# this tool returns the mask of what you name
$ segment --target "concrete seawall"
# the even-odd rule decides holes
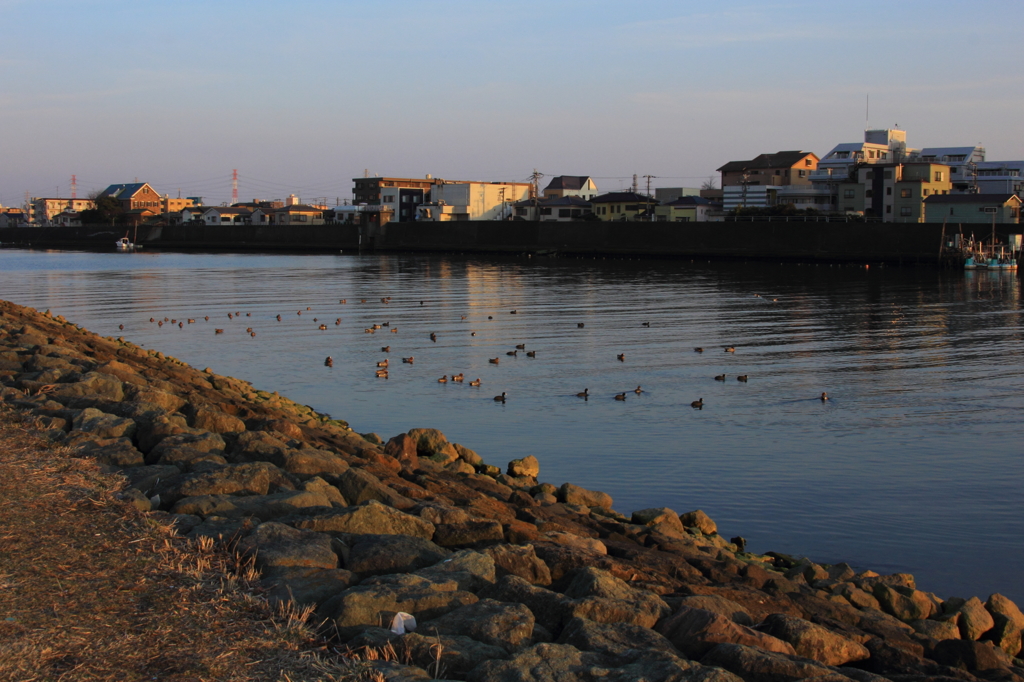
[[[138,228],[137,241],[148,248],[229,250],[234,251],[327,251],[360,249],[397,252],[521,253],[667,257],[751,258],[808,260],[938,264],[944,225],[933,223],[795,222],[774,220],[753,222],[717,222],[695,223],[478,221],[434,223],[389,223],[380,228],[351,225],[282,226],[267,227],[194,225]],[[114,241],[125,234],[124,228],[87,226],[72,228],[16,228],[0,230],[0,244],[20,246],[112,249]],[[964,234],[987,235],[989,226],[963,225]],[[1018,226],[997,226],[996,234],[1005,242],[1007,233],[1020,231]],[[960,232],[962,226],[955,224],[945,226],[947,236]]]

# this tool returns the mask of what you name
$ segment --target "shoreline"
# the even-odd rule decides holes
[[[64,320],[4,302],[0,306],[0,391],[3,401],[34,415],[49,437],[126,475],[138,508],[174,524],[189,538],[211,537],[255,558],[271,599],[314,604],[338,644],[406,647],[421,669],[429,665],[430,640],[415,633],[400,636],[378,627],[394,612],[409,612],[444,638],[450,679],[489,680],[521,679],[537,656],[584,680],[583,667],[668,679],[763,679],[766,666],[782,679],[826,675],[862,680],[915,674],[973,679],[1024,679],[1024,663],[1018,659],[1024,616],[1006,599],[943,600],[917,589],[909,573],[885,576],[773,554],[753,555],[718,535],[714,523],[698,510],[681,514],[663,507],[619,514],[606,494],[573,486],[540,483],[540,463],[530,457],[499,468],[433,429],[414,429],[389,439],[355,433],[346,424],[236,379],[194,369],[177,360],[120,340],[98,337]],[[622,642],[645,642],[640,653]]]

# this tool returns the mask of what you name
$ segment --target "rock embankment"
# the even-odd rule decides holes
[[[184,536],[214,538],[256,559],[269,600],[314,605],[327,633],[341,645],[395,650],[399,660],[379,663],[388,680],[456,679],[474,682],[696,680],[754,682],[811,678],[833,681],[1024,680],[1020,651],[1024,614],[1006,597],[944,599],[918,589],[909,574],[883,575],[774,554],[744,553],[740,537],[727,543],[704,512],[655,508],[620,514],[607,494],[573,485],[541,483],[538,459],[531,456],[499,468],[434,429],[414,429],[385,441],[279,396],[122,341],[98,337],[64,320],[0,302],[0,398],[33,416],[46,435],[122,473],[128,482],[124,494],[143,510],[172,520]],[[404,634],[390,626],[400,612],[415,616]]]

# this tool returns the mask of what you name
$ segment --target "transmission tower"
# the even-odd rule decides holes
[[[77,186],[76,175],[73,174],[71,177],[71,199],[73,200],[77,198]]]
[[[232,179],[232,193],[231,204],[234,205],[238,203],[238,180],[237,169],[234,169]]]

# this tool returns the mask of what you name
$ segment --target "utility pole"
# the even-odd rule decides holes
[[[650,189],[651,179],[655,178],[657,177],[650,174],[642,176],[646,178],[647,207],[647,219],[649,222],[653,221],[653,217],[650,212],[651,212],[651,200]]]
[[[539,192],[539,181],[543,176],[543,174],[538,172],[535,167],[531,176],[531,190],[533,202],[533,220],[539,220],[538,198]]]
[[[741,207],[744,208],[746,207],[747,195],[747,191],[749,176],[749,171],[744,167],[742,174],[742,190]]]

